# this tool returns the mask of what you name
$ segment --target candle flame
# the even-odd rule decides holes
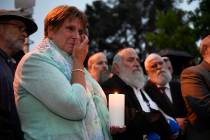
[[[117,90],[116,92],[115,90],[114,94],[118,94]]]

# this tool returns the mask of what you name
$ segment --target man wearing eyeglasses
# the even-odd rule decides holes
[[[142,68],[140,64],[140,59],[135,49],[131,48],[124,48],[117,53],[113,58],[112,67],[113,76],[103,83],[101,85],[109,100],[108,95],[117,91],[120,94],[125,94],[125,122],[126,128],[121,130],[121,129],[113,127],[111,129],[113,140],[129,140],[127,139],[136,140],[142,140],[146,138],[149,140],[154,139],[168,140],[171,138],[171,134],[169,126],[164,116],[160,112],[157,106],[154,102],[147,94],[143,89],[145,83],[145,79],[144,74]]]
[[[148,80],[145,86],[145,90],[148,94],[155,102],[158,106],[166,115],[175,119],[183,131],[181,132],[184,132],[185,125],[186,121],[185,116],[186,118],[186,107],[184,101],[182,97],[180,83],[176,81],[171,81],[172,77],[171,73],[166,64],[161,56],[155,53],[151,53],[153,54],[148,55],[144,62],[145,68],[146,71],[148,76]],[[184,136],[183,135],[179,135],[178,140],[183,140]]]
[[[37,30],[37,26],[32,20],[22,16],[17,13],[18,12],[5,10],[0,10],[0,139],[3,140],[22,140],[23,136],[21,130],[19,120],[16,109],[13,91],[13,78],[15,70],[16,63],[14,59],[11,57],[14,55],[18,52],[23,49],[24,44],[26,38]]]

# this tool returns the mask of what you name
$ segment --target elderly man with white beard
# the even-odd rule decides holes
[[[145,82],[145,78],[141,67],[139,62],[140,62],[139,58],[136,52],[133,48],[124,48],[118,52],[115,56],[113,60],[112,67],[113,76],[102,84],[102,87],[108,98],[108,95],[117,91],[120,94],[125,94],[125,120],[126,130],[120,133],[112,134],[114,140],[126,140],[130,139],[135,140],[142,140],[145,135],[150,140],[150,136],[151,137],[157,136],[160,140],[170,140],[171,137],[170,128],[164,116],[160,112],[158,107],[147,94],[143,89]],[[148,118],[152,117],[150,118],[158,118],[152,121]]]
[[[144,88],[145,90],[151,98],[165,114],[174,118],[177,122],[183,131],[184,132],[185,125],[186,121],[185,116],[186,118],[186,107],[182,96],[181,91],[180,83],[176,81],[171,81],[172,77],[171,74],[160,55],[156,54],[157,53],[153,53],[149,55],[148,55],[144,62],[145,68],[146,71],[148,76],[148,80]],[[184,135],[180,135],[177,139],[184,139]]]

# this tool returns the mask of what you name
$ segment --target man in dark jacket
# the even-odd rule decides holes
[[[139,58],[136,52],[133,48],[125,48],[118,52],[115,56],[113,60],[112,68],[113,76],[108,80],[102,84],[102,88],[103,88],[107,96],[115,92],[116,91],[120,94],[125,94],[125,120],[126,130],[121,133],[117,133],[112,135],[114,140],[126,140],[130,139],[135,140],[142,140],[144,136],[149,136],[153,132],[159,135],[162,140],[169,140],[170,138],[169,126],[164,116],[159,111],[157,106],[146,93],[143,88],[145,81],[144,75],[141,67],[139,63]]]
[[[37,30],[37,25],[30,19],[24,17],[20,15],[15,11],[0,10],[0,139],[3,140],[22,140],[23,138],[22,132],[20,126],[18,115],[16,110],[14,97],[13,90],[13,79],[16,66],[15,58],[14,60],[12,57],[13,55],[22,50],[26,38]]]
[[[181,132],[184,132],[186,120],[186,107],[184,101],[182,97],[180,83],[177,81],[171,81],[172,77],[171,73],[168,68],[165,64],[163,58],[159,55],[155,53],[151,53],[153,54],[148,55],[146,59],[145,60],[145,69],[147,73],[148,77],[148,80],[145,86],[145,90],[152,99],[158,106],[161,110],[169,116],[174,118],[182,129],[183,131]],[[184,136],[180,135],[178,139],[183,139]]]

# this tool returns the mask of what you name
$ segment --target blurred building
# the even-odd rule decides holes
[[[29,18],[33,20],[32,17],[33,13],[33,9],[35,5],[35,1],[37,0],[16,0],[14,1],[15,7],[14,11],[23,16]],[[29,36],[26,40],[24,47],[23,45],[23,50],[25,53],[29,52],[29,46],[33,43],[35,42],[31,40],[30,40]]]

